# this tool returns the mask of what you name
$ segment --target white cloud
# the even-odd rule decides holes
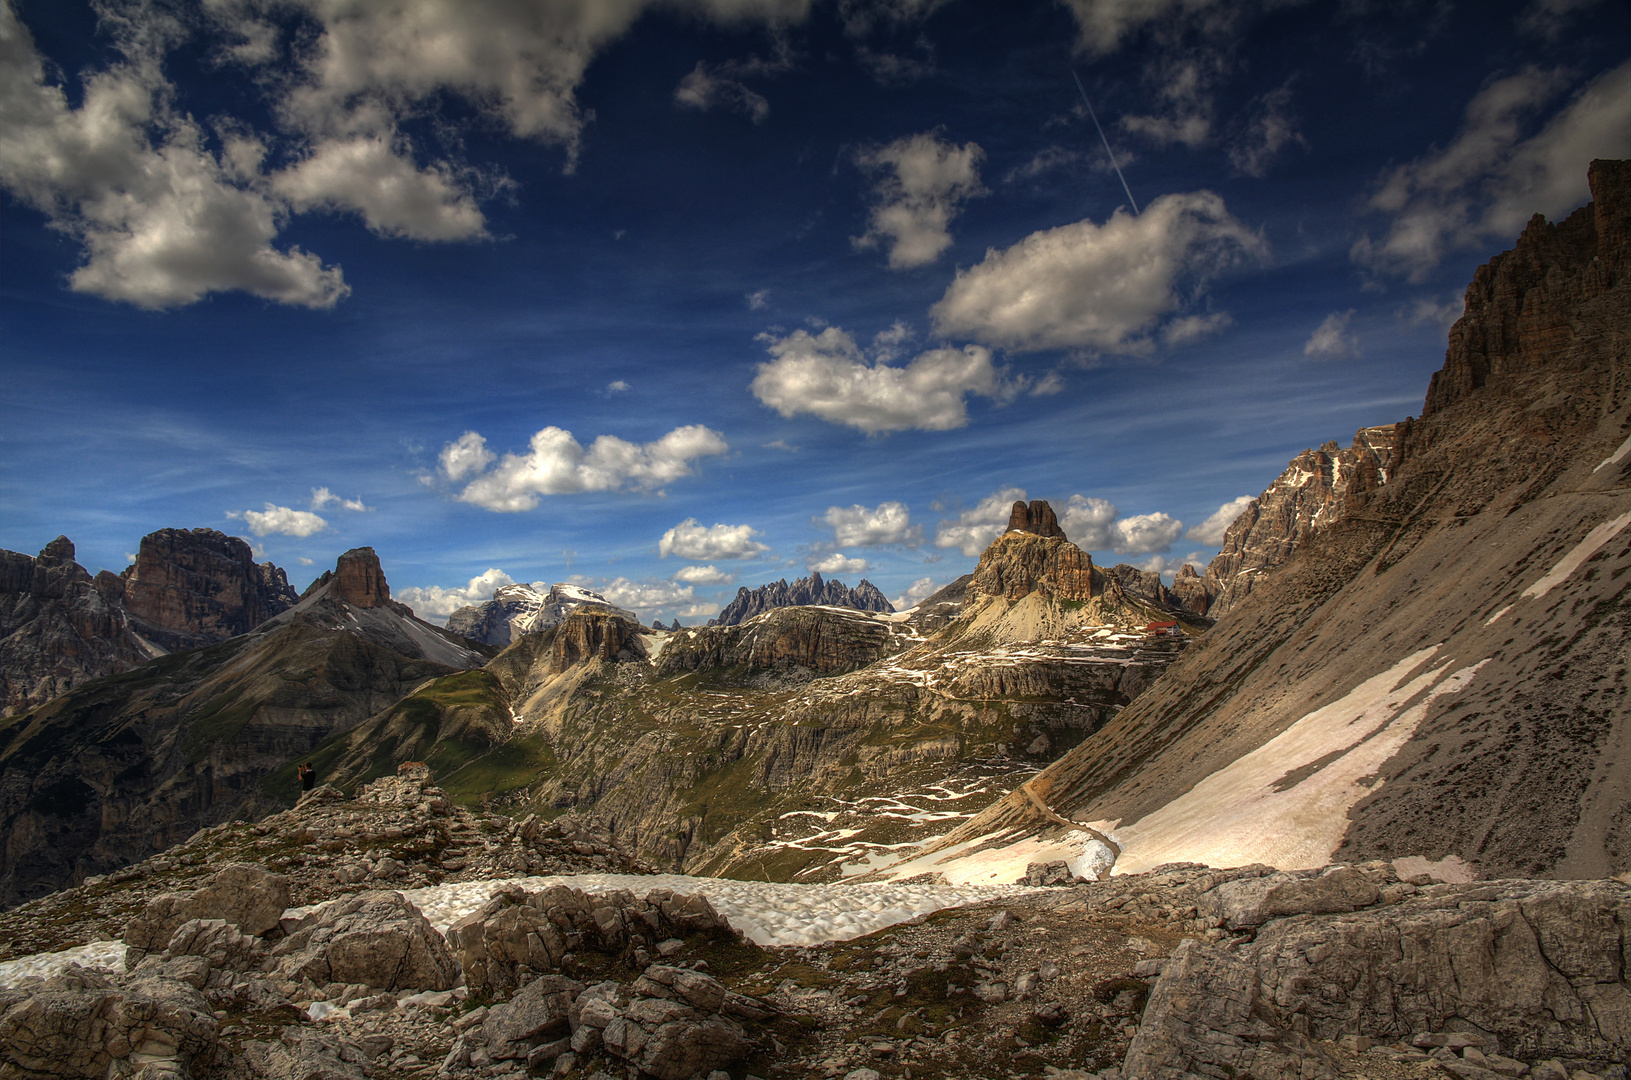
[[[971,509],[964,511],[955,520],[943,520],[937,525],[934,543],[936,547],[957,549],[966,557],[978,557],[1007,527],[1014,502],[1026,500],[1026,490],[1016,487],[1004,487],[992,493]]]
[[[745,295],[745,300],[750,310],[762,310],[768,306],[770,290],[766,288],[753,291]]]
[[[821,558],[807,561],[807,568],[828,575],[863,573],[871,569],[871,565],[866,559],[846,556],[839,551]]]
[[[1034,233],[1006,250],[989,249],[983,262],[960,272],[932,312],[938,332],[1014,349],[1078,348],[1096,352],[1137,353],[1149,351],[1153,332],[1195,298],[1203,281],[1245,255],[1258,255],[1266,249],[1261,239],[1229,214],[1220,196],[1205,191],[1161,196],[1136,217],[1119,210],[1101,226],[1087,220]]]
[[[1164,550],[1183,534],[1183,523],[1162,512],[1155,512],[1121,519],[1115,522],[1112,528],[1112,549],[1120,554],[1147,554]]]
[[[491,599],[497,589],[515,583],[509,574],[497,568],[489,568],[481,574],[468,580],[466,586],[447,588],[438,586],[422,587],[411,587],[395,590],[394,598],[407,605],[421,618],[445,618],[461,607],[479,604]]]
[[[1212,546],[1218,546],[1223,543],[1228,527],[1234,522],[1253,500],[1251,496],[1242,495],[1223,504],[1200,524],[1191,528],[1186,535],[1188,539]],[[1192,556],[1191,561],[1198,556]]]
[[[942,584],[929,577],[924,577],[916,580],[907,588],[903,594],[891,601],[893,607],[898,611],[903,611],[916,606],[941,588]]]
[[[312,497],[310,508],[316,512],[337,505],[346,510],[357,512],[371,512],[372,508],[365,505],[360,499],[350,500],[335,495],[326,487],[312,488]]]
[[[1597,4],[1600,0],[1535,0],[1517,19],[1518,28],[1522,31],[1553,42],[1562,37],[1574,15],[1589,9]]]
[[[1399,310],[1398,314],[1412,325],[1434,325],[1446,331],[1465,313],[1465,300],[1453,296],[1442,302],[1432,295],[1417,298],[1412,302]]]
[[[718,585],[730,583],[734,578],[734,574],[720,570],[710,564],[703,566],[688,566],[681,569],[672,576],[674,581],[695,585]]]
[[[859,249],[888,245],[888,265],[896,270],[932,264],[952,242],[948,226],[964,200],[984,193],[977,171],[985,152],[973,141],[961,146],[941,141],[933,131],[900,138],[888,145],[861,151],[856,160],[862,167],[879,174],[875,189],[876,202],[870,213],[868,231],[852,241]]]
[[[891,544],[902,544],[914,547],[923,542],[923,531],[921,525],[911,525],[909,510],[903,502],[883,502],[873,509],[858,504],[848,507],[830,506],[820,520],[834,530],[835,543],[839,547],[867,547]]]
[[[484,437],[473,431],[466,431],[456,440],[447,444],[439,454],[439,466],[442,473],[448,480],[455,482],[483,471],[496,460],[496,455],[487,448]]]
[[[267,501],[264,511],[231,512],[227,516],[244,520],[252,533],[258,536],[279,534],[301,537],[309,536],[328,528],[328,523],[316,513],[279,506]]]
[[[624,577],[618,577],[595,589],[612,604],[642,614],[662,609],[669,609],[681,604],[688,605],[680,614],[693,614],[695,595],[691,585],[682,586],[672,582],[637,582]],[[704,605],[710,613],[718,608]]]
[[[1104,55],[1114,51],[1129,37],[1148,24],[1162,22],[1169,24],[1188,18],[1192,19],[1214,5],[1219,0],[1063,0],[1076,20],[1080,34],[1079,43],[1084,50],[1096,55]]]
[[[659,557],[676,556],[682,558],[698,560],[733,559],[749,559],[769,550],[768,546],[753,539],[759,532],[748,525],[728,525],[717,523],[708,527],[701,526],[695,518],[688,518],[664,533],[659,542]]]
[[[550,425],[532,436],[526,453],[506,453],[491,470],[475,476],[459,495],[459,499],[499,513],[535,509],[540,495],[627,489],[650,491],[681,477],[692,475],[697,458],[727,453],[729,447],[721,434],[698,424],[675,429],[652,443],[637,444],[612,436],[600,435],[586,451],[570,432]],[[470,462],[492,461],[480,436],[470,431],[442,451],[443,474],[454,480],[453,469],[459,469],[461,477],[473,471]]]
[[[1180,145],[1193,149],[1206,144],[1213,135],[1214,91],[1226,68],[1225,54],[1214,47],[1188,50],[1169,50],[1157,54],[1146,70],[1145,82],[1153,91],[1154,102],[1160,107],[1158,111],[1145,114],[1129,114],[1121,117],[1120,126],[1158,146]]]
[[[324,209],[360,213],[368,228],[378,235],[432,241],[466,240],[487,237],[485,219],[471,191],[453,166],[441,161],[421,168],[413,160],[412,149],[404,137],[375,133],[319,140],[302,160],[272,176],[271,187],[297,211]]]
[[[626,392],[630,389],[630,385],[626,380],[618,379],[609,383],[606,388],[608,393],[613,393],[613,394]]]
[[[69,278],[74,290],[155,310],[193,303],[210,292],[239,290],[283,304],[330,308],[350,291],[339,269],[296,247],[281,251],[271,246],[285,216],[281,202],[257,188],[256,176],[264,149],[254,138],[224,130],[220,155],[212,151],[200,125],[173,106],[174,91],[161,72],[163,52],[183,35],[178,24],[155,15],[109,24],[125,60],[83,77],[81,105],[72,109],[62,87],[49,84],[31,33],[16,17],[9,3],[0,2],[0,96],[6,107],[5,153],[0,156],[0,184],[80,244],[84,260]]]
[[[1090,155],[1080,150],[1067,149],[1057,145],[1050,145],[1037,152],[1029,161],[1006,172],[1002,178],[1004,183],[1011,183],[1021,180],[1034,178],[1059,169],[1074,169],[1088,162]],[[1118,164],[1127,165],[1118,158]]]
[[[314,564],[314,559],[302,556],[297,558],[298,563],[303,566],[310,566]]]
[[[815,336],[801,329],[781,338],[761,334],[774,360],[760,364],[750,389],[758,399],[785,417],[806,413],[872,434],[912,429],[941,431],[967,425],[966,397],[971,394],[1006,401],[1026,386],[1022,380],[1011,380],[993,364],[991,351],[980,346],[944,347],[922,353],[900,368],[879,360],[869,363],[851,335],[836,327],[828,327]]]
[[[1358,355],[1358,338],[1347,329],[1356,309],[1349,309],[1343,312],[1334,312],[1327,316],[1315,330],[1305,344],[1303,350],[1305,357],[1320,359],[1340,359]]]
[[[767,100],[741,82],[709,71],[705,63],[699,61],[694,69],[684,77],[675,89],[674,98],[680,104],[703,111],[718,108],[725,108],[748,115],[755,124],[761,123],[769,116],[770,108]]]
[[[1059,521],[1067,537],[1074,543],[1085,550],[1108,550],[1114,545],[1113,526],[1118,514],[1117,507],[1105,499],[1074,494],[1068,499]]]
[[[1523,136],[1529,120],[1569,85],[1571,75],[1563,69],[1548,71],[1532,66],[1486,85],[1467,105],[1461,130],[1451,145],[1385,171],[1368,207],[1393,219],[1380,240],[1364,235],[1351,249],[1353,259],[1375,273],[1421,281],[1451,251],[1477,247],[1480,243],[1515,238],[1535,212],[1557,219],[1589,199],[1586,170],[1591,159],[1631,157],[1631,126],[1625,122],[1625,103],[1631,96],[1631,60],[1593,79],[1528,138]]]

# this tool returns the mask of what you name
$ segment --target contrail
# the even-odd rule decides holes
[[[1072,68],[1072,75],[1075,82],[1103,143],[1110,161],[1122,183],[1136,216],[1140,214],[1138,206],[1115,158],[1109,144],[1092,108],[1079,77]]]

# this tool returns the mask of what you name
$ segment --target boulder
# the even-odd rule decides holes
[[[334,982],[360,983],[379,990],[449,990],[457,981],[457,965],[445,942],[415,906],[397,892],[370,891],[332,902],[306,917],[271,953],[285,978],[307,980],[319,986]]]
[[[0,1075],[78,1077],[94,1080],[130,1074],[144,1067],[183,1077],[216,1064],[218,1025],[210,1006],[196,988],[175,980],[152,978],[127,980],[121,985],[72,964],[63,974],[49,979],[26,979],[0,992]]]
[[[238,972],[259,970],[266,956],[258,940],[221,919],[192,919],[177,928],[164,950],[164,958],[193,957],[203,959],[210,968]]]
[[[542,976],[528,983],[507,1002],[492,1006],[482,1020],[482,1032],[489,1056],[495,1060],[527,1058],[536,1045],[558,1039],[570,1030],[569,1012],[575,998],[585,990],[583,984],[557,976]]]
[[[369,1057],[362,1044],[327,1033],[291,1026],[283,1029],[279,1041],[274,1043],[246,1042],[243,1047],[244,1057],[253,1075],[261,1080],[365,1080],[370,1074],[368,1069]]]
[[[1262,925],[1252,943],[1234,946],[1185,941],[1177,948],[1156,983],[1124,1067],[1124,1080],[1231,1071],[1261,1076],[1334,1077],[1340,1070],[1317,1041],[1356,1035],[1391,1043],[1422,1033],[1456,1032],[1475,1026],[1486,1049],[1531,1061],[1551,1056],[1626,1062],[1631,1040],[1631,955],[1631,889],[1615,881],[1524,881],[1438,885],[1386,908],[1279,919]],[[1424,1040],[1474,1044],[1469,1035]]]
[[[682,1080],[725,1067],[747,1055],[754,1048],[735,1016],[763,1019],[775,1014],[767,1003],[731,993],[711,976],[681,968],[653,964],[629,990],[626,999],[617,984],[605,983],[590,988],[575,1001],[568,1015],[573,1028],[572,1049],[583,1054],[598,1046],[658,1080]]]
[[[1377,903],[1381,896],[1377,886],[1353,867],[1338,866],[1316,876],[1291,872],[1280,872],[1261,877],[1239,879],[1223,883],[1200,897],[1197,903],[1198,912],[1218,925],[1234,930],[1255,928],[1274,918],[1302,914],[1327,914],[1349,912]]]
[[[127,946],[126,969],[133,969],[148,953],[165,950],[179,926],[192,920],[220,920],[251,936],[259,936],[277,927],[290,899],[289,881],[285,875],[271,873],[256,864],[231,864],[216,873],[204,887],[193,893],[165,893],[154,898],[126,924],[122,938]]]
[[[557,971],[566,953],[588,950],[619,954],[663,940],[699,932],[717,935],[735,935],[728,923],[701,895],[677,895],[668,890],[652,890],[643,899],[623,890],[593,897],[571,887],[556,885],[533,894],[514,889],[498,893],[481,908],[449,928],[447,937],[473,993],[498,992],[525,985],[539,973]]]

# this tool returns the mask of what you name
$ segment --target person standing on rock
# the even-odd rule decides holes
[[[316,775],[313,763],[307,762],[297,767],[297,774],[300,779],[303,792],[308,792],[314,789],[316,782]]]

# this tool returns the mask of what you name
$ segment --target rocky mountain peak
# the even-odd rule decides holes
[[[196,647],[239,635],[293,606],[299,599],[289,585],[284,571],[270,562],[256,564],[249,543],[211,528],[177,529],[166,528],[143,536],[135,563],[124,571],[118,584],[99,575],[98,583],[106,595],[116,594],[143,636],[173,650]]]
[[[1068,541],[1054,521],[1055,535],[1045,536],[1026,530],[1009,531],[998,537],[983,553],[974,573],[971,585],[974,592],[988,596],[1019,600],[1037,590],[1052,598],[1068,601],[1086,601],[1094,595],[1094,568],[1090,555]],[[1016,503],[1015,516],[1023,505]]]
[[[76,549],[72,541],[64,535],[60,535],[45,546],[38,556],[39,563],[74,563],[76,559]]]
[[[1059,525],[1054,511],[1046,500],[1033,500],[1028,504],[1017,500],[1013,505],[1007,531],[1022,531],[1045,537],[1067,538]]]
[[[339,556],[335,572],[333,597],[344,600],[359,608],[383,607],[389,604],[391,594],[376,553],[372,547],[353,548]]]
[[[784,578],[752,590],[741,586],[734,600],[708,625],[732,626],[774,608],[811,605],[823,605],[889,613],[893,612],[893,607],[876,586],[864,579],[853,590],[838,580],[825,580],[818,571],[812,571],[810,576],[790,584]]]

